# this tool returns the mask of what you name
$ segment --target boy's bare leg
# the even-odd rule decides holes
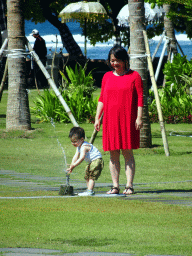
[[[88,190],[93,190],[94,189],[95,181],[93,179],[89,179],[88,181],[87,179],[87,186]]]

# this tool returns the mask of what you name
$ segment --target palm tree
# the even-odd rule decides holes
[[[68,27],[65,23],[61,23],[57,16],[53,15],[49,6],[51,2],[54,2],[51,0],[48,1],[40,0],[40,6],[44,17],[54,26],[59,30],[61,37],[61,38],[63,45],[67,51],[71,56],[74,56],[82,58],[84,60],[85,57],[84,56],[79,45],[77,44],[72,35]]]
[[[140,138],[140,147],[144,148],[149,147],[151,147],[152,142],[151,141],[151,128],[149,120],[147,100],[148,95],[147,80],[147,60],[145,56],[145,47],[143,34],[143,30],[145,30],[144,20],[145,16],[144,5],[144,0],[129,0],[128,4],[129,8],[130,30],[130,54],[131,58],[130,61],[130,65],[131,69],[132,69],[139,72],[143,81],[144,91],[144,96],[143,119],[143,127],[141,131]]]
[[[163,8],[165,12],[164,23],[164,27],[166,32],[166,36],[170,39],[170,42],[169,42],[167,50],[168,52],[169,60],[171,57],[172,52],[173,54],[177,54],[177,47],[175,35],[173,22],[171,21],[167,15],[169,12],[171,8],[171,5],[169,4],[165,4],[164,3]]]
[[[15,49],[23,50],[25,50],[25,40],[24,23],[24,19],[22,13],[22,0],[7,0],[7,9],[8,9],[7,13],[8,17],[7,21],[8,35],[9,40],[8,47],[9,51],[12,56],[8,57],[8,99],[7,106],[6,129],[9,130],[13,129],[16,130],[30,129],[31,127],[29,107],[28,101],[28,97],[26,89],[26,76],[25,72],[26,64],[25,58],[18,55],[13,58],[13,50]]]

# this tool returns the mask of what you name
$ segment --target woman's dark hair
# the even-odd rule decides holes
[[[129,67],[129,57],[127,52],[124,48],[119,45],[116,45],[110,49],[108,56],[108,64],[111,68],[110,62],[110,58],[112,54],[116,57],[114,58],[116,58],[125,62],[127,62],[128,67],[127,68]]]
[[[83,128],[79,127],[74,127],[70,130],[69,137],[70,138],[71,138],[75,135],[78,139],[84,138],[85,140],[85,132]]]

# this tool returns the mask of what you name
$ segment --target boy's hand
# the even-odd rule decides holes
[[[72,171],[74,168],[73,164],[72,166],[71,164],[70,166],[67,170],[68,173],[72,173]]]

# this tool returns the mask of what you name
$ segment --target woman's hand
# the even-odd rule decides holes
[[[94,125],[94,126],[96,130],[96,131],[100,131],[100,120],[98,119],[96,119]]]
[[[143,114],[143,108],[142,107],[138,107],[137,118],[135,124],[136,130],[140,130],[143,126],[142,116]]]
[[[94,126],[96,131],[100,131],[100,124],[101,126],[100,122],[100,118],[103,111],[103,103],[102,102],[98,102],[96,114],[95,118],[95,122]]]
[[[137,117],[135,125],[136,129],[136,130],[140,130],[143,126],[143,124],[142,117]]]

